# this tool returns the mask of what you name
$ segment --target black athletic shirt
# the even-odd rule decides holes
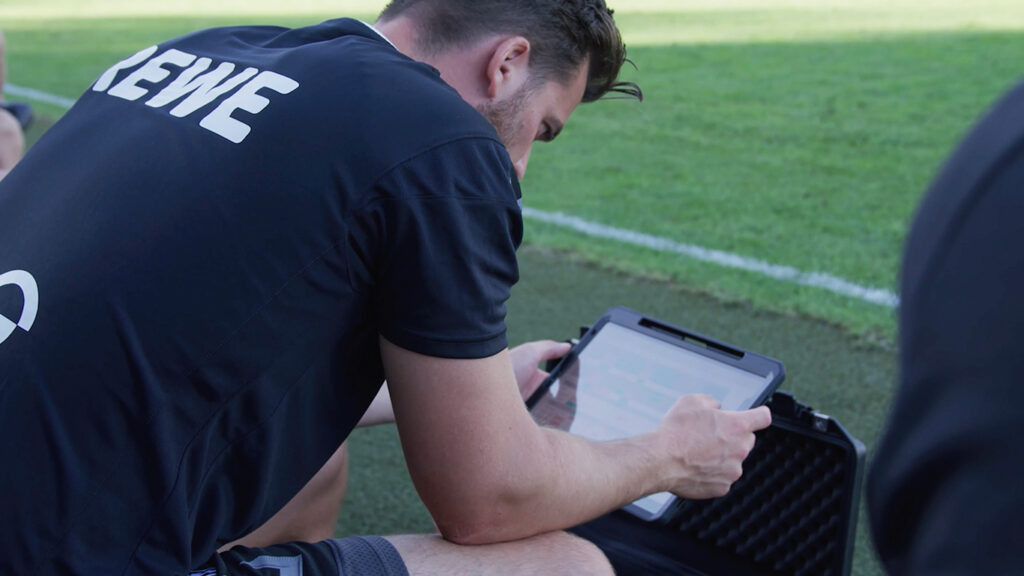
[[[874,540],[880,557],[891,575],[1024,575],[1024,299],[1024,83],[1011,92],[973,130],[945,166],[922,203],[907,241],[903,270],[900,320],[901,386],[869,477],[868,503]]]
[[[0,185],[0,538],[0,574],[179,574],[208,562],[218,545],[253,530],[287,502],[322,465],[355,425],[383,381],[377,336],[426,355],[467,358],[490,356],[505,348],[504,304],[518,275],[515,257],[523,227],[513,166],[494,129],[428,66],[404,57],[366,24],[344,18],[305,28],[243,27],[202,31],[143,51],[106,71]]]

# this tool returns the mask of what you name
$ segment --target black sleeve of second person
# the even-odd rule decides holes
[[[505,304],[519,275],[515,253],[522,239],[522,219],[510,176],[511,166],[506,152],[500,144],[483,138],[440,146],[402,164],[378,182],[373,201],[360,213],[352,226],[354,285],[371,290],[380,334],[396,345],[426,355],[453,358],[483,358],[494,354],[506,347]]]
[[[869,477],[868,500],[872,532],[879,555],[891,575],[992,574],[1024,574],[1024,438],[1024,158],[1024,90],[1022,86],[984,121],[952,158],[923,203],[908,240],[900,312],[901,386]]]

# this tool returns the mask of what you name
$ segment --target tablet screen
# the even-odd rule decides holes
[[[539,424],[568,431],[595,441],[607,441],[645,433],[656,428],[667,411],[683,394],[706,393],[721,402],[723,409],[736,410],[751,408],[774,378],[774,374],[758,375],[610,322],[605,324],[547,391],[531,408],[532,415]],[[659,511],[672,497],[662,492],[637,501],[635,505],[653,514]]]

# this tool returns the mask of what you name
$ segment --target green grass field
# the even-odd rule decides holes
[[[625,74],[645,88],[646,102],[609,101],[580,107],[556,144],[537,146],[523,187],[526,206],[805,271],[829,274],[863,286],[895,291],[902,242],[916,203],[943,159],[970,124],[1005,89],[1024,74],[1024,11],[1016,0],[633,0],[613,3],[636,69]],[[681,256],[592,237],[528,219],[522,283],[515,289],[509,318],[512,341],[568,335],[612,305],[625,304],[784,360],[790,373],[785,387],[803,400],[835,416],[870,447],[880,432],[895,378],[893,309]],[[246,23],[307,24],[344,14],[372,19],[383,3],[351,0],[177,2],[172,5],[154,0],[0,0],[0,22],[9,43],[9,83],[74,98],[111,64],[145,46],[205,26]],[[407,480],[393,431],[384,428],[357,433],[353,446],[353,484],[339,533],[429,530],[430,523]],[[854,574],[879,574],[861,519]],[[63,108],[36,102],[36,109],[47,118],[58,118]]]
[[[537,149],[525,185],[526,205],[810,272],[830,274],[863,286],[894,290],[902,239],[917,200],[955,140],[999,92],[1024,73],[1024,11],[1012,0],[957,1],[743,0],[674,2],[645,0],[618,6],[622,30],[638,69],[627,74],[646,89],[646,103],[604,102],[580,108],[557,145]],[[305,0],[283,7],[267,2],[180,2],[170,6],[153,1],[0,1],[0,16],[10,44],[10,82],[73,98],[111,63],[147,45],[204,26],[237,23],[307,24],[344,13],[372,19],[381,2]],[[800,314],[834,323],[873,341],[892,342],[894,331],[892,310],[818,289],[766,281],[759,275],[588,237],[539,222],[529,228],[527,242],[571,251],[609,268],[666,279],[726,301],[751,302],[759,309]],[[54,115],[61,110],[40,105]]]
[[[784,360],[788,376],[782,388],[808,404],[837,419],[870,448],[874,444],[885,417],[896,372],[894,353],[876,346],[860,345],[840,328],[803,317],[759,311],[749,304],[728,303],[683,289],[675,283],[650,280],[589,265],[578,259],[532,246],[520,251],[523,280],[516,286],[509,308],[510,339],[517,342],[549,337],[562,338],[574,335],[579,325],[593,322],[609,305],[620,304],[671,320],[683,326]],[[418,500],[407,474],[402,471],[403,459],[393,426],[356,431],[352,439],[350,492],[337,530],[340,535],[389,532],[420,532],[432,528],[428,514]],[[882,574],[874,558],[865,517],[860,515],[852,573],[857,576],[874,576]],[[382,475],[381,469],[394,472]]]

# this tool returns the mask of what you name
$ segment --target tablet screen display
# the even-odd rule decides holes
[[[775,374],[759,375],[610,322],[605,324],[547,391],[530,409],[534,419],[541,425],[558,428],[597,441],[607,441],[645,433],[656,428],[667,411],[683,394],[706,393],[721,402],[723,409],[736,410],[751,408],[773,379]],[[637,501],[635,505],[652,514],[660,511],[671,498],[670,494],[661,492]]]

